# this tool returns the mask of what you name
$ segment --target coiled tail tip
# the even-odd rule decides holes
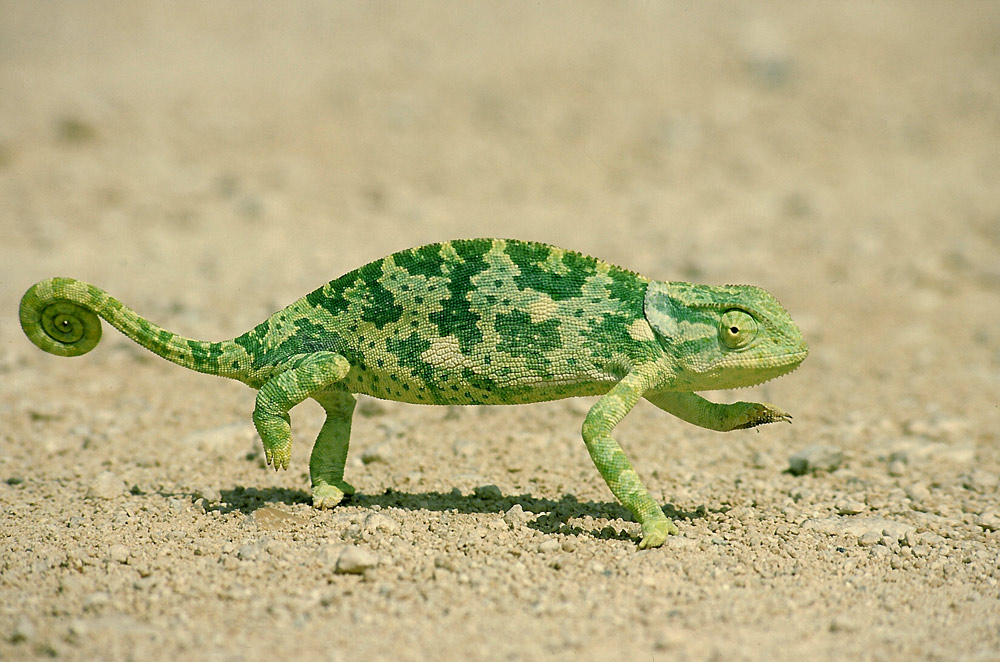
[[[90,308],[69,298],[77,281],[60,277],[38,282],[26,291],[20,302],[19,317],[23,331],[36,346],[49,353],[60,356],[77,356],[87,353],[97,345],[100,340],[102,331],[100,319]]]

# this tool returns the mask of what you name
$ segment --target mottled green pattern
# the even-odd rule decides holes
[[[332,507],[355,490],[343,480],[356,393],[420,404],[517,404],[588,395],[602,395],[585,418],[582,435],[593,460],[612,491],[642,525],[642,547],[658,547],[675,529],[643,485],[610,431],[641,398],[694,424],[723,432],[791,418],[778,408],[760,403],[713,404],[692,392],[750,385],[790,372],[808,353],[796,325],[776,300],[760,288],[654,281],[588,256],[543,244],[503,239],[472,239],[433,244],[399,252],[368,264],[324,285],[232,341],[208,343],[182,338],[153,325],[98,288],[72,279],[54,278],[30,287],[21,302],[20,317],[25,334],[39,347],[56,355],[75,356],[91,350],[100,339],[100,316],[141,345],[170,361],[199,371],[237,379],[258,390],[253,420],[263,441],[267,460],[277,468],[287,468],[291,454],[290,409],[309,396],[319,402],[328,414],[309,461],[315,507]]]

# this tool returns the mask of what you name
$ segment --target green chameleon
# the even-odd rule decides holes
[[[677,529],[647,491],[610,432],[641,398],[695,425],[724,432],[792,418],[773,405],[743,402],[717,405],[694,392],[756,385],[793,370],[807,355],[807,346],[791,317],[771,295],[755,286],[712,286],[673,281],[651,281],[635,273],[579,253],[539,243],[487,238],[445,242],[408,249],[369,263],[320,287],[234,340],[206,343],[180,337],[147,321],[102,290],[81,281],[61,277],[42,281],[29,288],[20,303],[20,322],[28,338],[47,353],[73,357],[90,351],[100,340],[102,318],[137,343],[165,359],[200,372],[238,380],[258,390],[253,418],[269,463],[277,469],[288,467],[291,447],[290,409],[310,396],[322,405],[327,415],[309,458],[314,507],[330,508],[355,491],[344,476],[356,393],[414,404],[523,404],[577,396],[600,396],[583,421],[582,435],[591,457],[615,497],[630,510],[642,528],[641,548],[659,547]]]

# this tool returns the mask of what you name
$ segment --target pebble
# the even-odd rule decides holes
[[[365,449],[361,455],[361,460],[364,464],[381,463],[389,463],[393,455],[393,445],[391,441],[388,440],[377,443]]]
[[[794,475],[801,475],[819,471],[832,472],[841,466],[843,459],[843,455],[839,448],[822,445],[810,445],[789,457],[789,471]]]
[[[975,449],[971,446],[947,444],[918,437],[902,437],[904,438],[886,440],[878,444],[892,449],[889,458],[890,462],[897,460],[910,465],[931,462],[948,462],[961,465],[971,463],[974,459]]]
[[[338,557],[335,569],[335,574],[362,574],[368,570],[375,567],[378,562],[378,558],[376,554],[365,548],[351,545],[345,548]]]
[[[196,487],[192,490],[194,494],[204,499],[208,503],[220,503],[222,499],[221,490],[217,487],[206,485]]]
[[[830,632],[854,632],[861,628],[858,621],[849,616],[841,615],[836,615],[831,621],[829,625]]]
[[[871,517],[829,517],[831,518],[809,519],[802,523],[802,529],[814,530],[833,535],[845,535],[860,539],[867,535],[866,540],[881,541],[885,535],[894,541],[903,540],[915,530],[913,526],[885,518]]]
[[[749,22],[743,29],[740,42],[743,59],[750,73],[758,83],[770,88],[779,88],[788,84],[792,76],[793,62],[786,37],[776,23],[758,20]]]
[[[837,502],[835,507],[840,515],[855,515],[867,510],[867,506],[863,502],[852,500],[844,500]]]
[[[502,498],[502,492],[498,486],[491,484],[476,486],[473,491],[475,496],[478,498],[488,500],[498,500]]]
[[[260,545],[248,543],[243,545],[238,549],[236,554],[239,559],[244,561],[256,559],[261,552]]]
[[[400,526],[396,521],[383,514],[374,512],[367,515],[362,523],[361,530],[368,535],[383,532],[391,535],[399,532]]]
[[[85,598],[83,606],[84,611],[96,611],[110,603],[110,595],[106,592],[98,591],[93,593],[92,593]]]
[[[128,563],[130,556],[130,550],[124,545],[116,544],[109,547],[109,557],[114,563],[124,564]]]
[[[468,457],[473,455],[477,450],[479,445],[476,441],[469,439],[460,439],[453,442],[452,449],[455,454],[464,457]]]
[[[989,531],[996,531],[1000,530],[1000,513],[994,511],[989,512],[985,512],[975,518],[974,523],[978,526]]]
[[[270,506],[264,506],[252,512],[249,518],[257,527],[267,530],[275,530],[287,528],[299,524],[304,524],[308,522],[306,518],[286,512]]]
[[[520,528],[530,520],[530,515],[524,511],[520,504],[515,504],[504,514],[503,519],[506,524],[512,529]]]
[[[1000,480],[997,475],[980,469],[976,469],[962,476],[962,484],[965,489],[981,493],[992,493],[996,491]]]
[[[909,485],[905,489],[906,496],[916,504],[921,504],[929,501],[931,497],[930,490],[925,485],[918,483]]]
[[[558,540],[552,538],[545,540],[538,545],[538,551],[543,554],[558,552],[561,546]]]
[[[25,616],[21,616],[17,621],[14,628],[11,633],[10,640],[13,643],[19,643],[33,639],[35,635],[35,629],[31,620]]]
[[[361,416],[368,418],[381,415],[386,412],[386,407],[378,400],[373,398],[363,397],[357,400],[356,412]]]
[[[872,546],[881,543],[883,539],[883,535],[880,531],[870,530],[865,532],[859,536],[857,541],[860,546]]]
[[[242,448],[248,443],[257,444],[257,435],[253,426],[246,423],[233,423],[208,429],[199,430],[186,435],[181,442],[185,447],[191,447],[206,451],[218,451],[235,446]]]
[[[91,498],[110,499],[120,496],[125,493],[126,487],[124,481],[111,471],[103,471],[93,479],[87,489],[86,496]]]

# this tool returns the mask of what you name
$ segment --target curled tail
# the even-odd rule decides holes
[[[51,278],[37,283],[27,290],[20,302],[19,316],[22,329],[31,341],[46,352],[61,356],[77,356],[87,353],[97,345],[101,337],[100,317],[144,348],[176,364],[204,373],[243,380],[250,367],[250,358],[242,347],[233,342],[203,342],[180,337],[148,321],[99,288],[78,280],[67,278]]]

